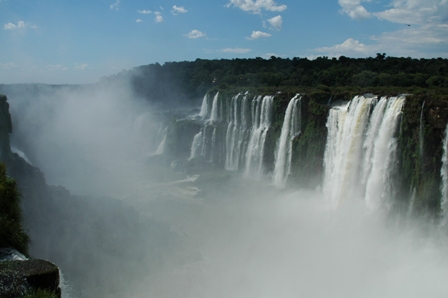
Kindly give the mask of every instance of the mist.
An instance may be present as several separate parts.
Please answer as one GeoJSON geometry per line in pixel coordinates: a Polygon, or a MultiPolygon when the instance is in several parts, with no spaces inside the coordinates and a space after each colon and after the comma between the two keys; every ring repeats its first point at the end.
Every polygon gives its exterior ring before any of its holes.
{"type": "MultiPolygon", "coordinates": [[[[280,190],[270,183],[271,179],[254,181],[239,174],[219,170],[190,175],[172,170],[163,163],[152,162],[161,140],[160,131],[162,119],[155,108],[135,97],[127,84],[120,86],[63,86],[38,92],[12,93],[9,98],[13,123],[12,145],[23,153],[31,163],[41,169],[49,185],[61,185],[75,195],[106,196],[111,198],[81,200],[103,218],[107,229],[101,229],[101,238],[86,237],[86,231],[97,228],[94,219],[78,217],[67,225],[82,225],[76,233],[61,229],[53,234],[65,242],[57,248],[58,260],[63,260],[67,271],[74,270],[71,276],[96,275],[108,280],[127,280],[112,291],[105,291],[96,296],[81,289],[73,297],[232,297],[447,297],[448,256],[446,235],[433,225],[403,216],[393,217],[381,210],[371,211],[362,199],[347,196],[337,208],[321,190],[280,190]],[[89,268],[75,257],[82,250],[94,262],[104,257],[109,266],[89,268]],[[149,225],[135,225],[131,219],[141,222],[151,221],[149,225]],[[132,274],[119,269],[130,264],[132,274]],[[155,266],[149,271],[148,263],[155,266]]],[[[53,258],[56,254],[49,247],[59,242],[50,237],[43,240],[36,239],[35,253],[53,258]]],[[[65,222],[62,216],[54,220],[65,222]]],[[[40,238],[48,231],[41,231],[40,238]]]]}
{"type": "Polygon", "coordinates": [[[151,154],[158,146],[157,132],[160,123],[156,122],[148,103],[134,97],[128,84],[124,82],[120,85],[68,86],[38,86],[36,90],[18,90],[8,97],[11,108],[12,120],[14,125],[11,143],[15,150],[23,152],[28,160],[44,172],[48,184],[64,186],[72,192],[81,195],[105,195],[116,194],[121,188],[120,184],[125,184],[130,181],[124,181],[136,170],[129,168],[131,163],[142,162],[138,159],[151,154]]]}

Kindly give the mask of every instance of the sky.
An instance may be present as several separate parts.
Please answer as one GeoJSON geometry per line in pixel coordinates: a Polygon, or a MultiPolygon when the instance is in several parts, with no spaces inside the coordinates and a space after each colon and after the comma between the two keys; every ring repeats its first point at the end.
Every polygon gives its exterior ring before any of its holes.
{"type": "Polygon", "coordinates": [[[140,65],[201,59],[268,58],[272,56],[285,58],[302,57],[313,59],[320,56],[375,57],[377,53],[384,53],[388,56],[420,58],[448,58],[448,0],[216,0],[177,0],[171,1],[129,0],[0,0],[0,84],[19,83],[74,84],[96,83],[102,78],[140,65]]]}

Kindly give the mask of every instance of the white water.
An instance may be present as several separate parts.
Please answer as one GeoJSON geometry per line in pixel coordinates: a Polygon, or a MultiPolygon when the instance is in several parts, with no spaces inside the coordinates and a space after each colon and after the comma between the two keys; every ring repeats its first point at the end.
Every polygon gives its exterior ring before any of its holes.
{"type": "Polygon", "coordinates": [[[212,123],[218,122],[220,120],[219,117],[218,105],[219,97],[219,92],[217,92],[213,99],[211,112],[210,119],[209,121],[212,123]]]}
{"type": "Polygon", "coordinates": [[[193,140],[190,152],[190,160],[201,155],[202,155],[202,140],[203,142],[202,135],[202,131],[201,131],[195,135],[193,140]]]}
{"type": "Polygon", "coordinates": [[[199,115],[202,120],[203,120],[207,117],[208,113],[208,94],[205,94],[202,102],[201,109],[199,115]]]}
{"type": "Polygon", "coordinates": [[[272,124],[273,102],[273,96],[264,96],[263,98],[259,97],[256,100],[252,101],[252,127],[250,131],[250,137],[246,152],[245,177],[259,178],[263,173],[263,167],[264,147],[267,133],[272,124]]]}
{"type": "Polygon", "coordinates": [[[298,93],[290,101],[286,110],[280,137],[277,143],[275,163],[273,179],[273,184],[278,187],[281,188],[285,187],[291,169],[292,151],[292,144],[295,137],[300,133],[301,129],[300,123],[301,119],[301,109],[300,105],[301,101],[301,97],[298,93]]]}
{"type": "Polygon", "coordinates": [[[32,165],[32,164],[29,160],[24,152],[14,146],[11,145],[11,150],[12,152],[17,154],[29,164],[32,165]]]}
{"type": "Polygon", "coordinates": [[[331,108],[327,122],[328,136],[324,160],[325,170],[324,186],[323,190],[333,207],[337,207],[343,201],[349,198],[364,200],[369,209],[388,208],[388,201],[391,189],[391,179],[390,175],[393,165],[393,160],[396,147],[396,141],[394,136],[405,98],[401,97],[383,98],[378,102],[376,97],[357,96],[347,105],[331,108]]]}
{"type": "Polygon", "coordinates": [[[249,122],[246,118],[247,113],[248,95],[239,94],[231,98],[231,100],[227,118],[228,123],[226,137],[226,154],[225,169],[231,171],[238,171],[243,158],[243,154],[245,147],[245,143],[248,131],[248,126],[249,122]]]}

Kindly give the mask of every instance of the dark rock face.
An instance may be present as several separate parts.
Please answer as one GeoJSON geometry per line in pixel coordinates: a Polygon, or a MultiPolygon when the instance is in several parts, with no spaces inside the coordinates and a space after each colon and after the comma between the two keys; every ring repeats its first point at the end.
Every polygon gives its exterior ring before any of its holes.
{"type": "Polygon", "coordinates": [[[23,261],[0,261],[0,297],[5,298],[13,298],[20,297],[30,291],[41,289],[53,292],[57,297],[61,297],[61,291],[59,287],[59,268],[50,262],[43,260],[27,260],[23,261]]]}

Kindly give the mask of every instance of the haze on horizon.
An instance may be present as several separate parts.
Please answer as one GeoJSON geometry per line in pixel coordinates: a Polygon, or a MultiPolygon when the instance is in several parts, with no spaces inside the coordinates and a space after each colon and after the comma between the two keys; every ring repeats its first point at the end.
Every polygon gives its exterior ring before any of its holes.
{"type": "Polygon", "coordinates": [[[268,58],[274,56],[286,58],[305,57],[312,59],[319,56],[337,57],[342,55],[352,57],[373,57],[378,53],[385,53],[390,56],[421,58],[448,58],[448,0],[386,0],[374,1],[364,0],[298,1],[225,0],[217,2],[202,1],[163,2],[138,0],[64,1],[54,1],[0,0],[0,84],[19,83],[74,84],[94,83],[104,76],[115,74],[124,69],[157,62],[162,64],[168,61],[192,61],[196,59],[268,58]]]}

